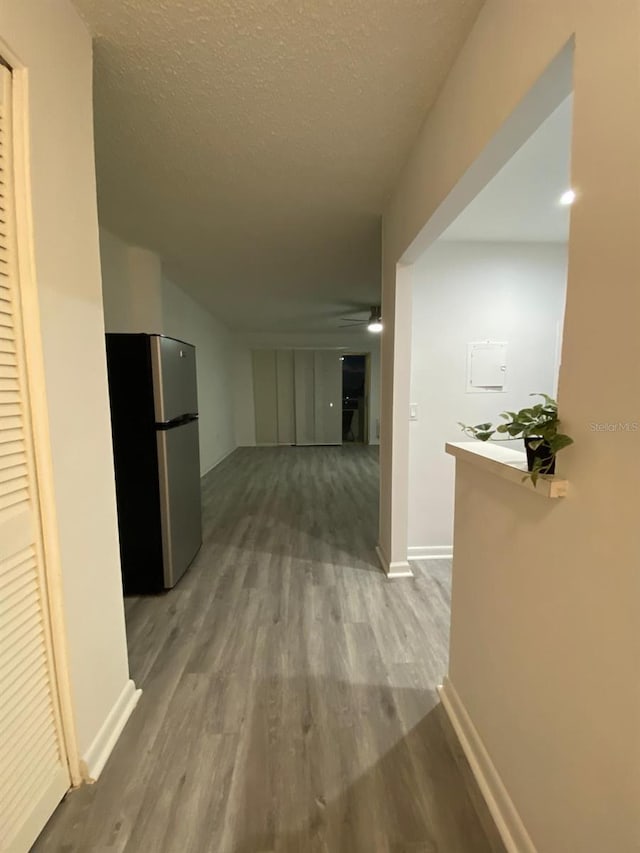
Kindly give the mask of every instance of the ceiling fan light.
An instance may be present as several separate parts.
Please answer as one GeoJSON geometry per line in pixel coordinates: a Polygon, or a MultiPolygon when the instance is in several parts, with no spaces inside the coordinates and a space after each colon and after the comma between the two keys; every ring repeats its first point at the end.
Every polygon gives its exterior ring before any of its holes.
{"type": "Polygon", "coordinates": [[[381,316],[381,308],[378,306],[372,306],[370,316],[367,327],[367,331],[374,333],[380,333],[383,328],[381,316]]]}

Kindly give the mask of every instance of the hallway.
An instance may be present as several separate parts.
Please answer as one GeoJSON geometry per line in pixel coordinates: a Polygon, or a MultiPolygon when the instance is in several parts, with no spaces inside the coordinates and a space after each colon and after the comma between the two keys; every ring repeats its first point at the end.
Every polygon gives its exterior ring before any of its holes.
{"type": "Polygon", "coordinates": [[[131,674],[144,693],[97,785],[81,788],[62,803],[33,849],[39,853],[102,851],[134,853],[311,853],[482,853],[502,849],[488,840],[468,794],[469,772],[460,770],[449,749],[447,727],[434,689],[445,673],[449,610],[449,567],[446,560],[413,564],[417,578],[387,581],[375,557],[378,482],[377,447],[336,448],[240,448],[204,479],[205,542],[198,558],[174,591],[158,597],[128,599],[126,605],[131,674]]]}

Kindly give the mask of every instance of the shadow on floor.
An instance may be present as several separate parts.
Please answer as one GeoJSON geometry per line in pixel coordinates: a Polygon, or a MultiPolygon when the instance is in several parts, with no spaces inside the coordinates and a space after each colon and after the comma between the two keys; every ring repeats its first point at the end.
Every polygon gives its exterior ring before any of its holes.
{"type": "MultiPolygon", "coordinates": [[[[333,853],[411,853],[481,853],[503,849],[498,843],[490,843],[463,784],[445,732],[450,725],[432,691],[399,690],[382,686],[342,684],[321,680],[314,687],[321,696],[339,696],[344,690],[351,698],[348,710],[353,713],[352,725],[338,725],[339,716],[322,719],[326,708],[308,709],[301,715],[302,725],[296,732],[296,720],[290,719],[288,745],[291,764],[281,781],[279,762],[266,761],[264,768],[270,779],[267,789],[278,794],[265,803],[261,779],[246,779],[242,789],[243,807],[242,834],[229,849],[235,853],[329,851],[333,853]],[[401,737],[402,720],[417,718],[425,707],[431,708],[401,737]],[[308,757],[292,776],[295,753],[308,757]]],[[[264,685],[256,705],[250,753],[260,753],[270,734],[262,714],[272,699],[264,685]]]]}
{"type": "Polygon", "coordinates": [[[235,718],[228,698],[222,697],[206,676],[187,676],[171,704],[185,709],[185,692],[189,708],[188,741],[170,746],[173,757],[144,799],[141,812],[147,819],[137,824],[125,848],[127,853],[150,848],[166,853],[181,850],[202,853],[310,853],[321,850],[330,853],[484,853],[501,848],[491,846],[472,803],[444,730],[448,723],[433,691],[378,685],[362,685],[323,677],[282,679],[274,672],[251,686],[246,713],[235,718]],[[165,807],[158,795],[158,784],[164,792],[165,807]]]}
{"type": "Polygon", "coordinates": [[[182,676],[159,725],[152,697],[145,693],[98,783],[70,794],[51,820],[33,851],[158,853],[386,853],[504,853],[499,843],[489,840],[467,790],[464,776],[448,744],[446,717],[433,691],[377,685],[360,685],[323,677],[286,679],[266,675],[247,687],[248,703],[245,712],[234,713],[235,691],[221,692],[217,678],[190,673],[182,676]]]}

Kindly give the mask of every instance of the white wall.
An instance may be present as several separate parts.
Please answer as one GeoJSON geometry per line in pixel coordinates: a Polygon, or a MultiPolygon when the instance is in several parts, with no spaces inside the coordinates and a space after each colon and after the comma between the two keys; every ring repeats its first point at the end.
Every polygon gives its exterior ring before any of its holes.
{"type": "Polygon", "coordinates": [[[573,42],[573,125],[571,179],[579,194],[571,214],[566,314],[558,399],[563,423],[576,442],[562,454],[562,469],[569,482],[569,497],[554,502],[463,463],[458,466],[450,664],[449,677],[507,793],[539,853],[635,851],[640,837],[640,771],[638,727],[640,716],[640,538],[638,522],[639,432],[596,432],[592,422],[638,421],[640,281],[640,87],[638,83],[638,43],[640,7],[636,0],[618,0],[605,4],[575,0],[514,3],[509,0],[486,0],[400,175],[383,221],[383,311],[387,324],[382,353],[381,546],[392,561],[406,553],[408,457],[409,354],[402,349],[410,290],[405,285],[408,248],[446,200],[468,202],[470,185],[480,177],[487,181],[533,128],[570,90],[536,85],[560,51],[573,42]]]}
{"type": "Polygon", "coordinates": [[[192,343],[196,346],[198,393],[200,420],[199,424],[201,473],[204,474],[236,448],[234,417],[233,373],[234,369],[234,340],[228,329],[180,288],[165,278],[163,282],[163,330],[165,334],[192,343]]]}
{"type": "Polygon", "coordinates": [[[203,475],[236,447],[234,420],[233,377],[234,373],[234,341],[228,329],[177,285],[163,276],[161,260],[157,254],[145,249],[131,246],[102,228],[100,235],[105,321],[107,331],[161,333],[184,340],[196,346],[198,394],[200,413],[200,462],[203,475]]]}
{"type": "Polygon", "coordinates": [[[92,41],[70,1],[4,0],[0,5],[0,35],[8,58],[17,57],[15,67],[28,72],[28,123],[35,261],[45,363],[46,396],[49,420],[71,682],[79,751],[86,758],[99,731],[129,682],[120,570],[106,372],[94,163],[92,106],[92,41]]]}
{"type": "Polygon", "coordinates": [[[103,300],[107,331],[138,332],[155,333],[163,328],[163,310],[162,273],[161,260],[158,255],[144,248],[128,245],[105,229],[100,228],[100,249],[103,284],[103,300]]]}
{"type": "Polygon", "coordinates": [[[159,256],[150,250],[128,244],[104,228],[99,231],[105,325],[107,332],[129,332],[162,333],[164,328],[162,263],[159,256]]]}
{"type": "Polygon", "coordinates": [[[562,321],[566,291],[567,247],[561,244],[455,242],[438,241],[413,268],[413,321],[411,363],[411,402],[418,405],[418,420],[410,423],[409,511],[409,553],[448,553],[453,541],[454,459],[444,453],[444,442],[466,440],[457,423],[499,422],[500,411],[517,409],[535,402],[528,395],[536,391],[555,395],[557,374],[557,341],[562,321]],[[508,374],[504,393],[466,393],[467,343],[486,340],[508,341],[508,374]]]}
{"type": "Polygon", "coordinates": [[[238,336],[234,370],[235,408],[235,419],[236,441],[239,446],[255,446],[255,417],[253,387],[252,350],[268,348],[293,349],[297,348],[318,349],[346,348],[345,351],[370,354],[370,400],[369,423],[369,443],[376,446],[379,442],[380,396],[380,355],[379,338],[370,333],[328,334],[314,333],[303,334],[285,333],[253,333],[238,336]]]}

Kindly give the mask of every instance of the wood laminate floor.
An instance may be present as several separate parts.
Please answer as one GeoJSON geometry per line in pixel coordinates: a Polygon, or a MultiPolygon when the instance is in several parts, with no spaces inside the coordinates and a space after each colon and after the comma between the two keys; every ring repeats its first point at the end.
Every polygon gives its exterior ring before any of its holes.
{"type": "Polygon", "coordinates": [[[450,582],[448,560],[415,564],[416,579],[386,580],[376,561],[378,466],[375,448],[241,448],[224,461],[204,481],[205,542],[194,564],[175,589],[158,597],[126,599],[131,674],[144,693],[98,783],[68,794],[33,849],[39,853],[117,853],[463,853],[501,850],[464,761],[452,738],[434,689],[446,672],[450,582]]]}

